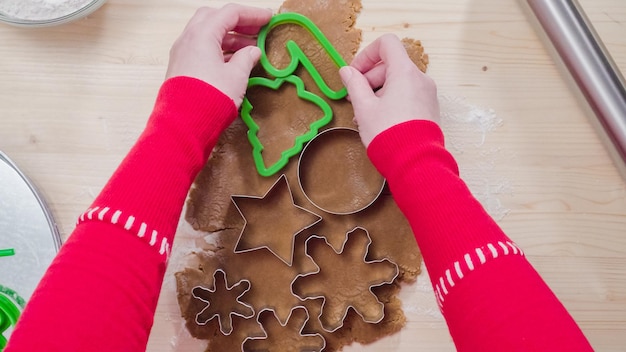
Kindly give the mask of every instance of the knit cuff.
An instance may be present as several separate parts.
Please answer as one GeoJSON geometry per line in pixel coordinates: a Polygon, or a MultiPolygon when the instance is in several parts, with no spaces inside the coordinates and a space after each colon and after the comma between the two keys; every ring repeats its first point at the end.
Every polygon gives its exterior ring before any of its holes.
{"type": "MultiPolygon", "coordinates": [[[[406,171],[412,173],[416,163],[420,165],[434,161],[438,163],[443,163],[454,173],[458,175],[458,168],[454,160],[444,148],[444,136],[439,126],[434,122],[427,120],[410,120],[387,129],[375,137],[367,148],[368,155],[379,172],[387,179],[392,178],[396,175],[403,175],[406,171]],[[412,149],[409,154],[405,151],[407,147],[412,149]]],[[[427,175],[428,169],[417,175],[427,175]]]]}
{"type": "Polygon", "coordinates": [[[205,152],[209,154],[220,133],[224,130],[234,121],[238,114],[237,108],[233,100],[211,85],[199,79],[183,76],[178,76],[166,80],[159,91],[153,111],[147,125],[147,130],[167,128],[168,133],[174,133],[188,139],[192,137],[196,138],[201,144],[206,146],[205,152]],[[207,145],[210,141],[214,144],[207,145]]]}

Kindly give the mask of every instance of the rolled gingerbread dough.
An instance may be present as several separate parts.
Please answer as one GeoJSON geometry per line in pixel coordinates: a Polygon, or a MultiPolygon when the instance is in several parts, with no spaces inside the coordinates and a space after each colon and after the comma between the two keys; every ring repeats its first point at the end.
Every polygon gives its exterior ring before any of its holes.
{"type": "MultiPolygon", "coordinates": [[[[326,339],[326,351],[336,351],[353,342],[370,343],[398,331],[404,326],[405,320],[397,294],[400,289],[399,282],[413,282],[420,272],[421,257],[409,225],[386,188],[371,206],[355,214],[341,215],[324,213],[308,201],[298,185],[297,158],[291,160],[283,171],[291,190],[294,204],[321,216],[324,220],[293,236],[293,262],[291,266],[264,248],[235,254],[237,242],[244,226],[244,220],[231,200],[231,195],[263,196],[281,175],[266,178],[257,174],[246,134],[248,127],[238,118],[222,135],[206,166],[196,180],[189,197],[185,218],[195,229],[214,234],[218,245],[192,253],[193,264],[176,274],[179,306],[193,337],[209,340],[207,351],[238,350],[247,337],[262,335],[263,330],[255,318],[245,319],[238,317],[233,318],[233,333],[228,336],[222,334],[215,320],[200,327],[195,321],[196,315],[205,305],[192,298],[191,291],[196,286],[211,286],[215,270],[224,269],[232,283],[247,279],[252,287],[241,299],[252,306],[257,314],[264,309],[272,309],[282,324],[286,322],[293,307],[304,305],[310,317],[303,331],[310,334],[319,333],[326,339]],[[292,283],[297,276],[316,271],[317,266],[305,252],[305,241],[312,235],[323,236],[336,251],[340,251],[348,233],[358,227],[368,230],[372,240],[367,256],[368,260],[386,259],[398,265],[399,273],[394,284],[376,287],[371,290],[384,305],[384,318],[376,324],[368,323],[353,309],[349,310],[342,327],[331,333],[323,329],[318,318],[321,313],[322,300],[300,300],[292,291],[292,283]]],[[[258,89],[249,91],[247,95],[254,107],[252,114],[261,127],[259,136],[265,146],[264,157],[271,161],[277,158],[280,151],[289,148],[295,137],[303,133],[310,121],[319,117],[319,108],[300,100],[292,87],[286,86],[278,90],[258,89]]],[[[299,12],[316,23],[347,62],[352,60],[361,43],[361,31],[354,27],[361,5],[360,0],[286,0],[278,12],[299,12]]],[[[289,24],[274,28],[268,37],[268,56],[275,67],[283,67],[291,60],[283,46],[287,40],[295,40],[332,88],[341,88],[341,83],[336,66],[304,29],[289,24]]],[[[336,101],[327,100],[334,112],[333,122],[325,128],[344,127],[354,129],[352,105],[346,100],[336,101]]],[[[404,43],[410,56],[419,68],[425,71],[428,61],[420,42],[405,38],[404,43]]],[[[322,95],[307,72],[299,68],[296,74],[304,80],[307,90],[322,95]]],[[[322,163],[306,170],[308,179],[329,172],[322,163]]],[[[328,288],[328,295],[342,291],[341,283],[328,288]]],[[[256,76],[264,76],[258,67],[252,73],[256,76]]],[[[303,220],[294,216],[295,224],[303,220]]],[[[363,282],[369,280],[365,272],[363,282]]]]}

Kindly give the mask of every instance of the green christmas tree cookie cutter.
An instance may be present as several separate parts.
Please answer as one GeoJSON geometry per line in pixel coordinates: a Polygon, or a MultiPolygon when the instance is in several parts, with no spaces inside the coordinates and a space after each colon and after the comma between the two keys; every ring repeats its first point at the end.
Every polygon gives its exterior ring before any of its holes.
{"type": "Polygon", "coordinates": [[[306,90],[303,81],[297,76],[293,75],[288,77],[273,79],[275,80],[259,77],[250,78],[249,87],[258,85],[277,90],[286,82],[290,83],[295,85],[298,97],[316,104],[323,112],[323,117],[313,122],[309,127],[308,132],[297,137],[294,142],[294,146],[282,152],[279,160],[268,167],[266,166],[262,156],[262,152],[264,148],[258,137],[259,125],[252,119],[251,114],[253,106],[246,98],[242,105],[241,115],[249,130],[247,135],[250,142],[253,147],[253,154],[255,165],[259,174],[266,177],[272,176],[285,167],[291,158],[301,152],[305,144],[314,138],[318,133],[320,129],[332,121],[333,114],[332,109],[329,104],[317,95],[306,90]]]}
{"type": "Polygon", "coordinates": [[[346,87],[336,91],[329,87],[311,61],[293,40],[289,40],[285,45],[288,52],[291,56],[291,62],[284,68],[280,69],[273,66],[269,61],[266,51],[266,41],[268,33],[274,28],[283,24],[295,24],[307,29],[324,49],[335,64],[339,68],[347,65],[345,61],[318,27],[309,19],[305,16],[297,13],[281,13],[273,17],[268,24],[260,30],[258,38],[258,45],[262,53],[260,62],[264,70],[276,79],[271,79],[260,77],[253,77],[249,79],[248,88],[259,86],[277,90],[286,82],[296,85],[298,97],[317,105],[323,111],[323,117],[313,122],[305,134],[297,136],[292,147],[281,152],[280,160],[267,167],[262,157],[263,145],[258,137],[259,126],[250,115],[254,107],[245,96],[242,104],[241,117],[248,127],[248,139],[252,146],[255,165],[259,174],[266,177],[274,175],[288,164],[290,158],[300,153],[306,143],[315,137],[321,128],[327,125],[332,120],[333,114],[331,107],[323,98],[305,89],[303,81],[294,73],[300,64],[305,68],[324,95],[330,99],[337,100],[345,98],[347,94],[346,87]]]}

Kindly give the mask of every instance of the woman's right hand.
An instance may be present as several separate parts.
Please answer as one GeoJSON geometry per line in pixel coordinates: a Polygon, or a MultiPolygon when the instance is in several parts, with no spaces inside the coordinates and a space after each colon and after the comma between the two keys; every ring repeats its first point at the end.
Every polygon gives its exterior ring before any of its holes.
{"type": "Polygon", "coordinates": [[[389,34],[380,37],[358,54],[350,66],[341,68],[340,73],[343,82],[346,87],[354,109],[355,119],[365,148],[380,133],[398,124],[412,120],[429,120],[438,123],[440,113],[436,86],[433,80],[422,72],[418,68],[410,59],[403,45],[397,36],[389,34]]]}
{"type": "Polygon", "coordinates": [[[268,23],[272,16],[272,10],[232,4],[228,4],[219,9],[205,7],[199,9],[191,19],[183,32],[174,44],[170,52],[170,58],[166,78],[181,76],[193,77],[204,81],[210,84],[232,99],[238,108],[242,103],[251,70],[261,55],[261,51],[256,45],[255,37],[262,26],[268,23]]]}

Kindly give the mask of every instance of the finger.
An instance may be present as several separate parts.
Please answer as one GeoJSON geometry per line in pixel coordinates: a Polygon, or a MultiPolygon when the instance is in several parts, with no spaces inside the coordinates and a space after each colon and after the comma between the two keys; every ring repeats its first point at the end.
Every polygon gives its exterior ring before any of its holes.
{"type": "Polygon", "coordinates": [[[222,50],[226,52],[234,52],[248,46],[252,46],[256,45],[256,39],[245,36],[241,36],[236,34],[227,34],[224,38],[222,42],[222,50]]]}
{"type": "Polygon", "coordinates": [[[382,87],[386,81],[387,69],[386,64],[380,63],[375,66],[370,70],[364,73],[364,75],[368,81],[372,89],[377,89],[382,87]]]}
{"type": "Polygon", "coordinates": [[[228,61],[228,65],[234,69],[247,73],[248,76],[256,64],[261,56],[261,52],[259,48],[254,46],[249,46],[233,53],[230,57],[228,61]]]}
{"type": "Polygon", "coordinates": [[[212,14],[211,19],[206,21],[208,30],[219,38],[223,38],[227,33],[236,29],[236,28],[255,27],[260,27],[268,23],[272,16],[272,10],[233,4],[227,4],[218,11],[212,14]]]}
{"type": "Polygon", "coordinates": [[[346,66],[341,68],[339,72],[343,83],[346,87],[351,101],[354,106],[370,100],[376,98],[367,78],[354,68],[349,66],[346,66]]]}
{"type": "Polygon", "coordinates": [[[374,66],[378,65],[381,61],[391,66],[398,64],[404,61],[408,56],[404,47],[397,36],[389,33],[378,38],[355,57],[351,64],[351,66],[362,72],[370,71],[374,66]]]}
{"type": "Polygon", "coordinates": [[[237,26],[237,27],[233,29],[233,32],[243,35],[254,36],[258,35],[259,32],[262,27],[263,26],[237,26]]]}

